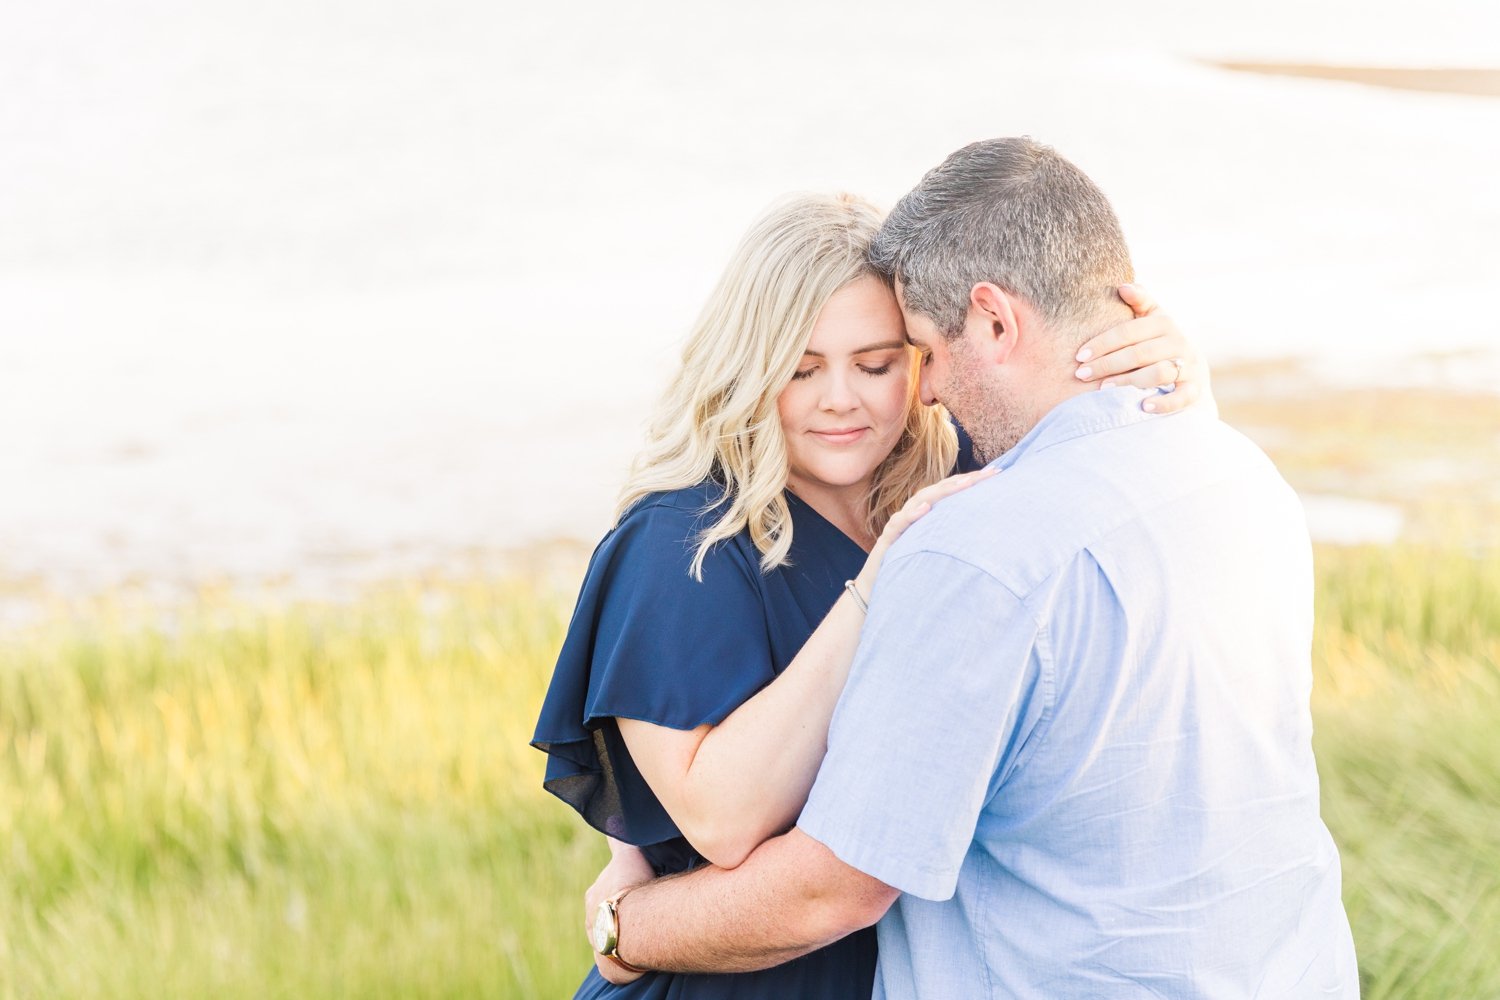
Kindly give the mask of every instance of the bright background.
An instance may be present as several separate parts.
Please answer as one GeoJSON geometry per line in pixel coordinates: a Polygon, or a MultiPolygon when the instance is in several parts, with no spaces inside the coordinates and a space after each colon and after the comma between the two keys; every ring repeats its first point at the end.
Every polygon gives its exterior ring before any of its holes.
{"type": "Polygon", "coordinates": [[[1486,0],[1271,0],[1233,7],[1190,1],[1034,3],[495,4],[466,0],[143,0],[123,5],[54,0],[10,8],[0,24],[0,997],[548,997],[569,995],[586,963],[576,902],[601,862],[601,841],[540,790],[541,756],[526,746],[587,551],[600,533],[651,402],[732,244],[762,207],[789,189],[849,189],[889,205],[950,151],[977,138],[1026,132],[1055,145],[1097,179],[1118,207],[1143,281],[1210,357],[1222,414],[1264,447],[1303,497],[1320,548],[1313,708],[1326,820],[1339,843],[1366,998],[1500,996],[1500,846],[1500,318],[1500,6],[1486,0]],[[1220,61],[1485,70],[1451,76],[1449,93],[1220,69],[1220,61]]]}
{"type": "Polygon", "coordinates": [[[1304,355],[1344,384],[1499,385],[1500,100],[1231,72],[1210,65],[1215,58],[1423,66],[1500,66],[1500,6],[1491,3],[1275,0],[1232,8],[1193,2],[905,3],[555,4],[146,0],[128,5],[59,0],[11,12],[0,42],[0,428],[0,575],[74,592],[135,580],[154,585],[290,576],[304,589],[394,572],[467,563],[553,536],[597,538],[655,390],[734,241],[765,204],[789,189],[849,189],[889,205],[950,151],[977,138],[1024,132],[1054,144],[1096,178],[1117,205],[1144,281],[1215,362],[1304,355]]]}

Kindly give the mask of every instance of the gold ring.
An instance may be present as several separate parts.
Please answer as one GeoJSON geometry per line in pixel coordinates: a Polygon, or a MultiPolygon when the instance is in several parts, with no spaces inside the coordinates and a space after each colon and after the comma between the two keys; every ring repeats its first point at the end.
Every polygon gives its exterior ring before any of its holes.
{"type": "Polygon", "coordinates": [[[1174,385],[1180,381],[1184,373],[1184,366],[1182,358],[1172,358],[1171,361],[1177,369],[1171,383],[1174,385]]]}

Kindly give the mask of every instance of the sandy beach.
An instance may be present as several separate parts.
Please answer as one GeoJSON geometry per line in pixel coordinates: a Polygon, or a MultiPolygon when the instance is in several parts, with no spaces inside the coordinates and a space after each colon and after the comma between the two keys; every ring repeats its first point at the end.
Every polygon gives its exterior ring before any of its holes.
{"type": "Polygon", "coordinates": [[[1125,223],[1140,278],[1214,363],[1226,411],[1287,465],[1326,540],[1387,540],[1430,530],[1415,505],[1424,492],[1493,496],[1493,448],[1466,423],[1426,466],[1380,448],[1400,427],[1355,418],[1375,401],[1430,431],[1427,410],[1485,415],[1500,375],[1494,280],[1500,272],[1500,103],[1474,97],[1494,82],[1500,64],[1500,11],[1444,0],[1416,21],[1394,0],[1321,8],[1272,0],[1241,22],[1197,4],[1160,2],[1148,18],[1081,0],[1007,13],[1007,33],[1028,43],[995,63],[954,63],[937,42],[941,27],[992,15],[982,4],[943,0],[918,30],[905,7],[880,1],[852,19],[831,6],[775,3],[753,12],[705,12],[681,0],[635,12],[596,3],[582,16],[539,8],[506,12],[471,0],[367,8],[237,0],[211,6],[153,0],[150,17],[63,0],[14,19],[0,39],[0,64],[19,99],[0,103],[8,155],[0,160],[0,428],[0,592],[75,595],[269,582],[321,594],[407,574],[483,571],[558,540],[586,548],[606,529],[614,495],[678,345],[744,225],[786,190],[844,189],[889,205],[947,152],[982,135],[1030,134],[1055,144],[1101,183],[1125,223]],[[1239,375],[1265,362],[1286,375],[1264,386],[1266,405],[1235,415],[1239,375]],[[1328,473],[1286,442],[1318,439],[1328,473]]]}
{"type": "Polygon", "coordinates": [[[1500,97],[1500,68],[1469,68],[1341,66],[1300,63],[1281,63],[1222,61],[1211,64],[1230,70],[1273,76],[1285,76],[1355,83],[1382,88],[1471,96],[1500,97]]]}

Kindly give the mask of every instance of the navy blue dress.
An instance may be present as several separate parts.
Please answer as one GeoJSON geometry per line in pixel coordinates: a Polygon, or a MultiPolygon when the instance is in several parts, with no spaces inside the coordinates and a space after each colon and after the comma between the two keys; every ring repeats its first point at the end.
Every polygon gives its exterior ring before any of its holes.
{"type": "MultiPolygon", "coordinates": [[[[683,871],[705,863],[680,833],[631,760],[613,719],[624,716],[682,730],[719,723],[788,665],[866,559],[863,551],[848,537],[788,492],[794,531],[789,564],[764,575],[759,569],[759,554],[746,531],[714,547],[705,558],[701,583],[688,575],[700,531],[723,511],[710,509],[723,493],[714,483],[644,498],[603,540],[593,554],[532,742],[549,755],[544,786],[577,810],[596,829],[640,847],[659,875],[683,871]]],[[[826,998],[868,1000],[872,992],[876,949],[873,927],[794,961],[756,973],[713,975],[648,974],[624,987],[611,986],[591,969],[575,997],[641,1000],[826,998]]]]}

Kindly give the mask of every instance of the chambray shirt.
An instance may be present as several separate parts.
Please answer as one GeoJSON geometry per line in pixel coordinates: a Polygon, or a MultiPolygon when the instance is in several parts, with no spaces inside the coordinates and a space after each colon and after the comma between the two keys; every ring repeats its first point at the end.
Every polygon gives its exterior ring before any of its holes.
{"type": "Polygon", "coordinates": [[[878,579],[851,676],[832,721],[828,753],[798,825],[842,860],[903,892],[880,925],[876,998],[1358,997],[1358,981],[1335,847],[1321,819],[1309,713],[1312,576],[1310,545],[1300,503],[1265,456],[1204,406],[1167,417],[1142,413],[1140,390],[1121,388],[1077,396],[1055,408],[996,465],[1002,474],[941,502],[891,549],[878,579]]]}

